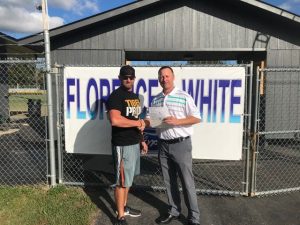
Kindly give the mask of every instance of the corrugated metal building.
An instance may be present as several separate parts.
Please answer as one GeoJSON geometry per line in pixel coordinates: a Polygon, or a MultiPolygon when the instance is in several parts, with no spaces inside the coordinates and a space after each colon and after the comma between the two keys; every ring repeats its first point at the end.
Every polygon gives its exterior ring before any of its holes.
{"type": "MultiPolygon", "coordinates": [[[[191,60],[208,60],[223,59],[252,60],[256,61],[265,60],[269,66],[300,66],[300,17],[261,2],[252,0],[204,0],[200,1],[194,0],[143,0],[118,8],[51,30],[50,34],[51,38],[52,62],[57,62],[61,64],[84,65],[119,65],[128,60],[183,60],[187,58],[191,60]]],[[[34,43],[42,40],[43,36],[33,36],[22,39],[19,43],[34,43]]]]}
{"type": "MultiPolygon", "coordinates": [[[[144,0],[139,1],[60,27],[50,30],[52,57],[52,63],[75,65],[120,65],[133,60],[226,60],[253,61],[253,66],[260,65],[263,60],[268,67],[300,67],[300,17],[291,13],[259,1],[248,0],[144,0]]],[[[266,95],[266,113],[269,115],[266,126],[276,130],[290,129],[300,129],[299,107],[300,103],[298,93],[299,81],[299,77],[285,82],[298,82],[292,91],[297,96],[292,96],[291,91],[285,93],[282,86],[269,90],[273,93],[266,95]],[[280,115],[284,115],[290,118],[288,123],[283,123],[277,127],[272,126],[280,115]],[[277,104],[276,98],[284,99],[289,96],[293,99],[290,101],[277,104]],[[298,104],[296,108],[288,104],[298,104]],[[276,116],[273,111],[280,113],[276,116]]],[[[25,44],[41,42],[44,37],[35,35],[19,40],[20,44],[25,44]]]]}
{"type": "MultiPolygon", "coordinates": [[[[284,191],[299,190],[298,160],[299,156],[299,140],[292,135],[299,135],[300,125],[300,76],[299,72],[300,64],[300,17],[288,12],[259,1],[245,0],[142,0],[54,29],[50,30],[52,63],[81,66],[95,65],[100,66],[114,65],[119,66],[127,61],[174,60],[204,61],[233,60],[240,62],[252,62],[254,66],[253,81],[257,81],[256,66],[264,65],[268,68],[277,67],[277,72],[269,70],[266,75],[264,94],[258,97],[261,104],[255,108],[255,103],[259,102],[255,93],[246,100],[253,102],[252,113],[254,119],[256,108],[261,114],[257,121],[253,120],[251,124],[252,132],[244,131],[247,148],[242,161],[198,163],[193,166],[200,175],[198,179],[198,188],[205,190],[209,193],[227,193],[231,192],[248,193],[268,192],[273,193],[284,191]],[[286,72],[281,72],[281,67],[288,68],[299,68],[286,72]],[[257,124],[262,125],[258,131],[254,128],[257,124]],[[276,140],[276,145],[269,144],[276,140]],[[229,177],[225,182],[224,177],[229,177]]],[[[58,170],[63,172],[63,179],[66,184],[81,184],[99,181],[99,174],[95,175],[95,171],[100,170],[111,161],[96,155],[67,154],[63,152],[63,162],[58,170]]],[[[139,180],[141,184],[160,186],[159,178],[153,178],[152,174],[159,174],[155,160],[145,159],[150,178],[146,175],[139,180]]],[[[18,40],[20,44],[43,44],[43,35],[34,35],[18,40]]],[[[106,183],[105,173],[100,176],[100,181],[106,183]]]]}

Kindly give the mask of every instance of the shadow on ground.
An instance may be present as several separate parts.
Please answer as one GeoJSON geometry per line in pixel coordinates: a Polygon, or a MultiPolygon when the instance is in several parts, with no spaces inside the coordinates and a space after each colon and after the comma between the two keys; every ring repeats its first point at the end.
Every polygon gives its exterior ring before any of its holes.
{"type": "MultiPolygon", "coordinates": [[[[261,197],[261,198],[256,197],[252,198],[239,196],[237,197],[206,195],[198,195],[198,199],[201,215],[201,225],[299,225],[300,217],[299,213],[300,203],[300,192],[293,192],[284,194],[261,197]]],[[[166,194],[161,192],[144,191],[140,189],[131,191],[129,195],[128,204],[133,207],[142,210],[142,216],[138,218],[127,218],[128,224],[133,225],[156,225],[155,220],[167,211],[167,203],[166,194]]],[[[93,188],[85,188],[84,190],[86,193],[99,208],[99,212],[98,217],[93,225],[106,225],[113,224],[115,217],[115,210],[113,189],[93,188]]],[[[187,211],[182,198],[182,203],[183,209],[180,221],[172,221],[171,225],[181,225],[186,224],[187,211]]]]}

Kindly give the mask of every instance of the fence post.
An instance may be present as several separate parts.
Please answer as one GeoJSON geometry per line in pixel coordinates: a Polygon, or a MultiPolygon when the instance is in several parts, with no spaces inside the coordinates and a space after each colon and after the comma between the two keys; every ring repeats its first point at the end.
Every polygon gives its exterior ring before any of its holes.
{"type": "Polygon", "coordinates": [[[55,158],[55,154],[54,133],[53,105],[52,92],[52,84],[51,71],[50,50],[49,25],[48,18],[47,0],[42,0],[42,9],[44,28],[44,32],[45,52],[46,66],[47,88],[48,112],[48,131],[49,147],[50,169],[50,185],[55,187],[56,183],[56,177],[55,158]]]}
{"type": "Polygon", "coordinates": [[[58,178],[58,182],[60,185],[63,181],[63,164],[61,142],[61,129],[62,125],[61,120],[62,113],[61,108],[61,90],[60,81],[62,74],[62,66],[58,65],[55,62],[54,68],[52,68],[52,72],[54,76],[55,74],[55,82],[56,102],[56,107],[57,111],[56,116],[57,125],[56,123],[57,137],[57,152],[58,178]]]}
{"type": "Polygon", "coordinates": [[[251,138],[251,142],[252,142],[251,146],[252,156],[251,175],[251,181],[250,196],[255,196],[256,188],[256,182],[257,162],[258,146],[259,138],[258,133],[259,113],[260,99],[259,94],[260,86],[260,69],[261,68],[257,67],[256,80],[255,87],[254,100],[255,106],[254,110],[253,131],[251,138]]]}
{"type": "Polygon", "coordinates": [[[253,73],[253,61],[245,68],[247,69],[246,82],[250,82],[245,86],[247,87],[246,92],[248,94],[244,95],[246,96],[245,100],[247,105],[245,105],[246,109],[248,109],[244,112],[246,113],[245,118],[246,121],[244,129],[245,135],[245,145],[244,149],[246,150],[246,158],[245,167],[244,178],[243,185],[244,183],[244,188],[243,190],[245,195],[247,196],[249,195],[250,181],[250,175],[249,177],[251,167],[250,162],[251,140],[251,130],[252,110],[252,103],[253,73]]]}

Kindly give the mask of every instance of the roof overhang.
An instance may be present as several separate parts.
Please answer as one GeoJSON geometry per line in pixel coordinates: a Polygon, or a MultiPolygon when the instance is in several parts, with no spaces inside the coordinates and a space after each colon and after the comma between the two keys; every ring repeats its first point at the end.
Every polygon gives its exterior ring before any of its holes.
{"type": "MultiPolygon", "coordinates": [[[[141,1],[138,1],[119,7],[99,14],[80,20],[74,22],[66,25],[55,28],[50,30],[50,36],[53,37],[60,35],[64,33],[72,31],[101,22],[102,22],[108,19],[116,18],[119,16],[139,10],[139,9],[155,5],[155,4],[166,1],[171,1],[169,0],[145,0],[141,1]]],[[[33,43],[41,41],[42,39],[41,35],[35,35],[37,34],[30,36],[20,39],[19,38],[19,43],[23,43],[25,44],[29,43],[33,43]]]]}
{"type": "MultiPolygon", "coordinates": [[[[138,1],[116,8],[84,19],[68,24],[50,30],[50,37],[54,37],[70,32],[74,31],[94,25],[101,22],[105,22],[106,20],[115,19],[121,16],[128,14],[137,12],[141,9],[145,10],[146,8],[161,4],[161,3],[169,1],[172,2],[171,0],[141,0],[143,1],[138,1]]],[[[255,7],[261,10],[277,15],[290,21],[300,23],[300,17],[296,15],[284,10],[268,4],[260,1],[252,0],[226,0],[229,2],[238,2],[243,3],[250,6],[255,7]]],[[[36,35],[29,36],[18,40],[18,42],[22,44],[35,43],[39,42],[43,40],[43,36],[35,34],[36,35]]],[[[218,2],[226,2],[224,0],[218,2]]]]}
{"type": "Polygon", "coordinates": [[[157,49],[150,50],[148,49],[138,49],[140,50],[132,49],[125,49],[126,58],[127,60],[142,61],[180,61],[184,60],[189,61],[215,60],[254,60],[258,61],[266,59],[266,54],[267,50],[264,48],[235,48],[237,49],[220,48],[216,49],[212,48],[203,48],[201,49],[194,49],[191,51],[185,51],[173,49],[165,49],[162,51],[157,51],[157,49]]]}
{"type": "Polygon", "coordinates": [[[28,46],[20,45],[16,39],[10,36],[0,32],[0,56],[4,56],[8,57],[9,56],[14,57],[18,57],[22,56],[23,57],[32,56],[36,55],[39,51],[38,50],[35,46],[28,46]]]}
{"type": "Polygon", "coordinates": [[[260,1],[254,0],[240,0],[238,1],[244,2],[248,4],[256,7],[267,11],[278,15],[282,17],[284,17],[288,19],[293,21],[298,22],[300,23],[300,16],[298,16],[295,14],[294,14],[282,9],[271,5],[260,1]]]}

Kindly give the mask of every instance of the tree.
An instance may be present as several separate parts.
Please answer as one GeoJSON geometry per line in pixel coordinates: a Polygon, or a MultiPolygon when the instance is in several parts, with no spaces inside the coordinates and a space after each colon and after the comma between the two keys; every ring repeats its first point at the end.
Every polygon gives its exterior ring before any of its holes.
{"type": "Polygon", "coordinates": [[[37,67],[35,63],[17,63],[13,64],[10,64],[7,71],[8,75],[8,81],[9,87],[24,86],[22,87],[27,86],[31,87],[34,86],[36,87],[43,88],[44,78],[44,73],[42,69],[37,67]]]}

